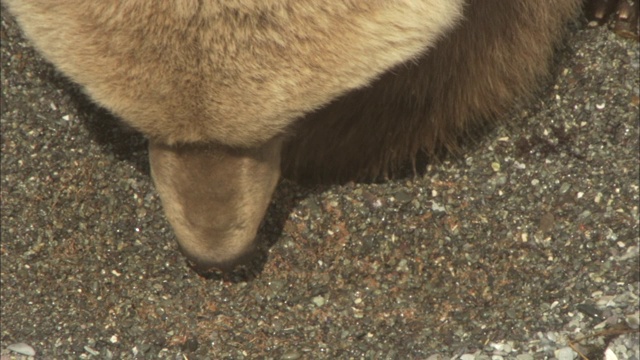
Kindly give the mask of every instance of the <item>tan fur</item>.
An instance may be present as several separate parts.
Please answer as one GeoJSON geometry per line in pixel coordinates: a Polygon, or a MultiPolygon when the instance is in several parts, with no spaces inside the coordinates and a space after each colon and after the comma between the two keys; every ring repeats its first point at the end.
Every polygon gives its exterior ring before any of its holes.
{"type": "Polygon", "coordinates": [[[64,73],[83,86],[93,99],[154,140],[168,143],[210,141],[237,146],[257,145],[281,133],[295,119],[351,89],[362,86],[390,67],[416,56],[453,26],[461,10],[461,0],[440,1],[436,0],[406,1],[392,0],[327,1],[307,0],[238,1],[216,0],[205,1],[185,0],[160,1],[10,0],[7,3],[27,35],[44,55],[64,73]]]}
{"type": "Polygon", "coordinates": [[[565,23],[573,16],[580,0],[358,0],[336,1],[298,0],[184,0],[166,1],[4,0],[31,40],[48,59],[83,88],[95,100],[149,137],[152,173],[167,214],[185,254],[202,270],[211,266],[228,267],[252,251],[253,240],[280,173],[281,149],[286,174],[302,180],[345,180],[387,174],[421,153],[432,155],[440,148],[457,149],[458,138],[508,109],[516,98],[526,94],[547,70],[548,61],[565,23]]]}
{"type": "Polygon", "coordinates": [[[150,165],[156,187],[162,199],[166,215],[179,239],[182,250],[189,257],[196,268],[205,271],[213,266],[223,269],[227,269],[249,257],[253,251],[253,240],[267,208],[280,175],[280,151],[283,139],[276,138],[259,147],[252,149],[234,149],[214,144],[196,145],[176,145],[172,146],[151,142],[149,149],[150,165]]]}

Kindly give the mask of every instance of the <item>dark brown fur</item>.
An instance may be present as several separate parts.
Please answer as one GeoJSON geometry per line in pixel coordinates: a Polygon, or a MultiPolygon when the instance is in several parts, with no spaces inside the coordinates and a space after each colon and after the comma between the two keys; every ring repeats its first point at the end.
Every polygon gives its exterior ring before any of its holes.
{"type": "Polygon", "coordinates": [[[575,13],[580,1],[521,1],[480,0],[470,1],[464,12],[465,20],[451,33],[417,61],[411,61],[394,68],[372,84],[347,95],[309,116],[296,126],[296,135],[284,149],[284,174],[305,182],[363,180],[392,174],[420,153],[431,157],[444,149],[457,153],[461,138],[467,137],[487,121],[496,119],[510,109],[516,101],[531,93],[542,78],[547,75],[554,47],[561,38],[566,23],[575,13]]]}

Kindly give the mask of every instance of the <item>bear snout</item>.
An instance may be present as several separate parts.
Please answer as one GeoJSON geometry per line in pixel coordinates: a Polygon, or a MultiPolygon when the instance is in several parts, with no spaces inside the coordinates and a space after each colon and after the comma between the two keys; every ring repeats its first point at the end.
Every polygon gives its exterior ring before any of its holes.
{"type": "Polygon", "coordinates": [[[150,141],[149,156],[152,176],[164,207],[165,213],[175,232],[180,247],[194,269],[201,271],[207,271],[213,268],[228,270],[247,261],[255,251],[255,238],[280,176],[280,154],[282,139],[276,138],[258,146],[241,149],[212,144],[171,145],[150,141]]]}

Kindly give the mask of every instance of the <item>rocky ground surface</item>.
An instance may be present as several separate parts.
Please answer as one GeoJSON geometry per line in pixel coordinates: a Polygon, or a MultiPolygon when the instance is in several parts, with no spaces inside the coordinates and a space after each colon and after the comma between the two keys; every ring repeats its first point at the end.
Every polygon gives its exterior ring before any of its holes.
{"type": "Polygon", "coordinates": [[[37,55],[21,35],[13,20],[3,11],[0,36],[2,61],[1,146],[1,351],[1,360],[19,358],[34,351],[38,359],[323,359],[604,359],[640,359],[638,330],[639,316],[639,50],[637,41],[620,39],[605,29],[575,29],[559,58],[554,80],[525,108],[516,112],[511,121],[469,148],[466,156],[426,168],[424,176],[375,184],[352,184],[309,189],[284,181],[278,188],[261,236],[271,252],[254,278],[201,278],[188,268],[178,249],[149,176],[144,139],[93,105],[37,55]]]}

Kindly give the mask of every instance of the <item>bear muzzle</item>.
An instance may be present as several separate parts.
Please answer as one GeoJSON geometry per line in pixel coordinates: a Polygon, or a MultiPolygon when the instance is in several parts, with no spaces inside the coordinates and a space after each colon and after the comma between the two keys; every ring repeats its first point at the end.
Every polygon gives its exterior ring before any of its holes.
{"type": "Polygon", "coordinates": [[[172,145],[151,141],[149,145],[149,156],[152,176],[162,201],[166,216],[173,228],[182,251],[189,260],[191,266],[201,274],[216,270],[229,271],[238,265],[248,262],[255,251],[255,238],[280,176],[280,158],[282,139],[276,137],[259,146],[244,148],[232,148],[216,144],[182,144],[172,145]]]}

